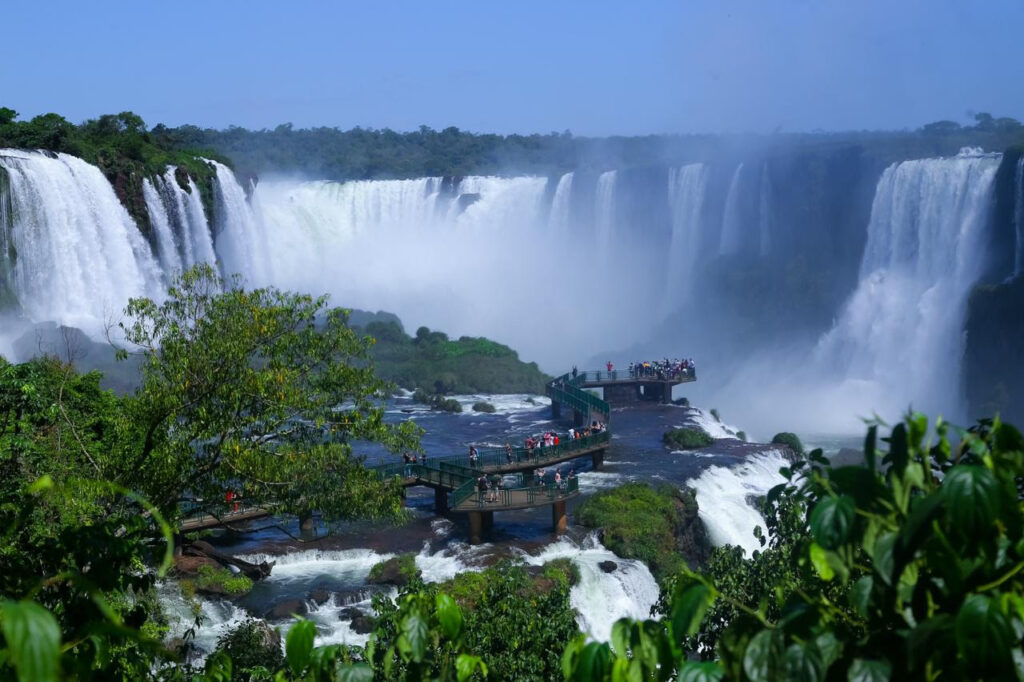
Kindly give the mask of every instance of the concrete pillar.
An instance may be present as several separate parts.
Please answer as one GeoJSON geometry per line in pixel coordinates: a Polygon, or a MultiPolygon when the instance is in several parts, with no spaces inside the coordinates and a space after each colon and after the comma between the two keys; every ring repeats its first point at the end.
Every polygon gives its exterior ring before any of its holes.
{"type": "Polygon", "coordinates": [[[593,452],[592,455],[592,465],[595,471],[599,469],[603,466],[604,453],[604,449],[593,452]]]}
{"type": "Polygon", "coordinates": [[[470,540],[471,544],[476,545],[481,543],[482,527],[482,513],[478,511],[472,511],[468,513],[470,525],[470,540]]]}
{"type": "Polygon", "coordinates": [[[566,533],[567,527],[566,500],[560,500],[553,503],[552,508],[552,514],[553,528],[556,533],[566,533]]]}
{"type": "Polygon", "coordinates": [[[559,419],[561,415],[561,404],[553,399],[551,405],[552,419],[559,419]]]}
{"type": "Polygon", "coordinates": [[[434,488],[434,511],[438,514],[445,514],[448,510],[448,497],[446,491],[442,488],[434,488]]]}
{"type": "Polygon", "coordinates": [[[482,529],[486,531],[492,529],[494,522],[494,511],[486,511],[481,513],[482,529]]]}

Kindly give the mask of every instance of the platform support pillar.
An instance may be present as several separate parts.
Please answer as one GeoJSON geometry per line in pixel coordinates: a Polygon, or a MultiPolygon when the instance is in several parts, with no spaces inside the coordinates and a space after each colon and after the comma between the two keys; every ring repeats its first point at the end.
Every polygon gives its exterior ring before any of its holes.
{"type": "Polygon", "coordinates": [[[553,503],[552,508],[552,520],[553,528],[556,533],[565,533],[567,529],[567,524],[566,503],[564,499],[553,503]]]}
{"type": "Polygon", "coordinates": [[[448,510],[448,496],[445,490],[441,488],[434,488],[434,511],[438,514],[445,514],[448,510]]]}
{"type": "Polygon", "coordinates": [[[603,465],[604,457],[604,448],[595,452],[591,456],[593,469],[596,470],[600,469],[603,465]]]}
{"type": "Polygon", "coordinates": [[[476,545],[481,543],[482,529],[482,513],[478,511],[472,511],[468,513],[470,526],[470,543],[476,545]]]}

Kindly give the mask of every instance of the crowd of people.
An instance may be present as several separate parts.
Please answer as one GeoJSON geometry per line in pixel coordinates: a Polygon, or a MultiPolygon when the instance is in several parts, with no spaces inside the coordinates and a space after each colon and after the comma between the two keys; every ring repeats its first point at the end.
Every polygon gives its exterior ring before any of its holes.
{"type": "Polygon", "coordinates": [[[662,360],[635,362],[629,364],[629,376],[636,378],[655,378],[659,380],[673,380],[679,378],[695,378],[695,365],[692,358],[680,359],[670,359],[666,358],[662,360]]]}

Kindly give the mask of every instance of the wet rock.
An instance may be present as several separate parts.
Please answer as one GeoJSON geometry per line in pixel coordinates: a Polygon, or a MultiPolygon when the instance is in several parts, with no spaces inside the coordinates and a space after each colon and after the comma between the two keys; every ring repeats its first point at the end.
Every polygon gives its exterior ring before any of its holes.
{"type": "Polygon", "coordinates": [[[369,634],[375,628],[375,619],[356,608],[350,607],[341,610],[339,614],[339,619],[343,621],[349,621],[351,629],[358,634],[369,634]]]}
{"type": "Polygon", "coordinates": [[[300,599],[291,599],[279,602],[272,607],[264,614],[264,618],[272,620],[289,619],[292,615],[306,615],[308,612],[308,607],[305,601],[300,599]]]}
{"type": "Polygon", "coordinates": [[[603,572],[607,573],[611,573],[615,571],[618,567],[616,562],[608,560],[598,563],[599,567],[603,572]]]}
{"type": "Polygon", "coordinates": [[[369,584],[402,586],[406,585],[411,579],[419,574],[415,564],[415,558],[412,554],[396,556],[373,566],[367,580],[369,584]]]}
{"type": "Polygon", "coordinates": [[[315,589],[309,593],[308,598],[316,604],[320,606],[328,602],[331,598],[331,594],[328,590],[322,589],[315,589]]]}
{"type": "Polygon", "coordinates": [[[215,570],[220,570],[221,566],[216,560],[203,556],[175,556],[171,573],[180,578],[193,578],[198,576],[201,567],[206,566],[215,570]]]}

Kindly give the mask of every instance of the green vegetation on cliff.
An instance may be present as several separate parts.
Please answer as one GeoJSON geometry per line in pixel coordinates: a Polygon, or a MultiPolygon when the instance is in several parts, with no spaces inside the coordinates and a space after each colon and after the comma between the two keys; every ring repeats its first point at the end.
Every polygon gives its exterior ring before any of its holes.
{"type": "Polygon", "coordinates": [[[228,158],[211,149],[171,147],[162,137],[149,131],[141,117],[129,111],[104,115],[77,125],[54,113],[37,116],[28,121],[18,121],[17,111],[0,106],[0,148],[38,149],[71,154],[99,167],[111,183],[119,199],[143,231],[148,234],[149,220],[142,192],[144,178],[162,175],[169,165],[182,169],[175,178],[184,191],[190,191],[185,177],[191,177],[199,190],[207,215],[212,216],[214,169],[202,157],[214,159],[230,165],[228,158]]]}
{"type": "Polygon", "coordinates": [[[485,338],[463,337],[451,341],[446,334],[423,327],[418,328],[415,338],[406,335],[398,318],[387,313],[353,313],[350,324],[377,340],[370,353],[378,375],[410,390],[420,389],[426,397],[422,402],[433,404],[432,396],[459,393],[542,393],[548,377],[533,363],[522,363],[515,351],[506,346],[485,338]]]}

